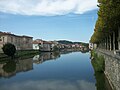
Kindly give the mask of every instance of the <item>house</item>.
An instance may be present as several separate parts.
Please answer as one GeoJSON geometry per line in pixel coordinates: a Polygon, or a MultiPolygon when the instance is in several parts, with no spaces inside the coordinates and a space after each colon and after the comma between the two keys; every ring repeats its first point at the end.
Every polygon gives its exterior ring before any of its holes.
{"type": "Polygon", "coordinates": [[[41,39],[37,39],[33,41],[33,49],[35,50],[39,50],[42,46],[43,48],[43,40],[41,39]]]}
{"type": "Polygon", "coordinates": [[[52,43],[47,41],[43,41],[43,45],[41,45],[42,47],[42,49],[40,50],[45,51],[52,51],[52,43]]]}
{"type": "Polygon", "coordinates": [[[17,50],[31,50],[32,49],[32,45],[33,37],[28,36],[24,36],[23,34],[23,36],[19,36],[14,34],[12,34],[9,32],[0,32],[0,52],[2,52],[2,48],[4,44],[9,43],[14,44],[17,50]]]}
{"type": "Polygon", "coordinates": [[[33,41],[33,49],[35,50],[46,51],[50,51],[51,45],[49,42],[45,41],[44,41],[41,39],[37,39],[33,41]]]}
{"type": "Polygon", "coordinates": [[[57,44],[51,41],[46,41],[39,39],[37,39],[33,41],[33,48],[34,50],[47,51],[53,51],[53,47],[57,44]]]}
{"type": "Polygon", "coordinates": [[[89,49],[92,50],[97,48],[97,44],[93,43],[89,43],[89,49]]]}

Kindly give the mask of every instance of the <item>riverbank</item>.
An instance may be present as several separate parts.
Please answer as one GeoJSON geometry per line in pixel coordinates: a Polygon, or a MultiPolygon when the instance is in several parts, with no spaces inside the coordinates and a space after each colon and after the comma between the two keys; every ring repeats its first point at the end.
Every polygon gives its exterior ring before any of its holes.
{"type": "MultiPolygon", "coordinates": [[[[18,50],[20,51],[16,51],[14,58],[17,59],[15,58],[20,58],[21,59],[33,57],[35,55],[41,53],[39,51],[35,50],[18,50]]],[[[7,60],[10,60],[12,58],[10,57],[9,57],[3,53],[0,53],[0,62],[7,60]]]]}
{"type": "Polygon", "coordinates": [[[120,65],[120,61],[119,56],[112,54],[112,52],[99,49],[95,49],[97,50],[92,51],[91,56],[92,54],[92,60],[93,58],[92,62],[94,62],[94,59],[98,61],[99,60],[100,62],[100,60],[95,58],[95,56],[93,56],[93,52],[96,53],[98,58],[100,58],[102,56],[104,59],[104,73],[109,82],[109,83],[112,88],[112,90],[120,90],[120,85],[119,87],[120,79],[120,72],[119,74],[120,70],[120,67],[119,69],[120,65]]]}
{"type": "Polygon", "coordinates": [[[99,87],[100,90],[114,90],[112,85],[111,84],[110,80],[108,79],[105,73],[105,57],[104,59],[103,55],[98,55],[94,50],[92,51],[91,52],[91,63],[94,69],[95,75],[94,73],[96,80],[96,86],[99,87]],[[104,83],[101,83],[102,82],[104,83]]]}

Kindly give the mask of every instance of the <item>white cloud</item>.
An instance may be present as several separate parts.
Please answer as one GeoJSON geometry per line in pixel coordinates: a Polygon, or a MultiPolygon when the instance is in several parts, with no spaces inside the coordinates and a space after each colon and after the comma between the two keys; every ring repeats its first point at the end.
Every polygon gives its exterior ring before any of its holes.
{"type": "Polygon", "coordinates": [[[15,82],[17,83],[9,83],[9,85],[3,85],[1,86],[0,84],[0,90],[9,90],[7,89],[12,90],[96,90],[95,85],[96,84],[87,81],[81,80],[80,80],[73,82],[65,80],[42,80],[38,81],[28,81],[19,83],[15,82]]]}
{"type": "Polygon", "coordinates": [[[62,15],[70,13],[79,14],[81,14],[88,11],[93,10],[97,8],[97,0],[0,0],[0,12],[10,13],[15,14],[30,15],[40,15],[47,16],[62,15]]]}

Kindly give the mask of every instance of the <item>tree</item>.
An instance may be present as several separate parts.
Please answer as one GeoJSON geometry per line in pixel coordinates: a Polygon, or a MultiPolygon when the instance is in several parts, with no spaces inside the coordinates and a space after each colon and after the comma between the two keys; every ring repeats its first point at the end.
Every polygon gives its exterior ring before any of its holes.
{"type": "Polygon", "coordinates": [[[56,46],[54,46],[53,49],[53,51],[59,51],[59,48],[56,46]]]}
{"type": "Polygon", "coordinates": [[[14,45],[10,43],[8,43],[4,45],[2,49],[3,49],[4,54],[8,55],[9,56],[13,57],[16,52],[16,49],[14,45]]]}
{"type": "Polygon", "coordinates": [[[95,27],[95,29],[90,41],[94,43],[96,42],[98,43],[105,39],[105,38],[114,32],[118,32],[117,31],[120,26],[120,11],[119,13],[120,7],[120,0],[98,0],[99,6],[98,4],[99,9],[98,13],[98,17],[95,27]]]}

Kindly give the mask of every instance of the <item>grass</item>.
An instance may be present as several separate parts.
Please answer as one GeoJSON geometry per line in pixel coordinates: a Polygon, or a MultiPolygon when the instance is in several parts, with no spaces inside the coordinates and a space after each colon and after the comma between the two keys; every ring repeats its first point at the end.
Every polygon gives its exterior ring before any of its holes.
{"type": "MultiPolygon", "coordinates": [[[[39,54],[39,51],[35,50],[19,50],[21,51],[17,51],[15,54],[15,58],[13,59],[23,59],[32,58],[34,55],[39,54]]],[[[0,63],[1,63],[11,60],[11,57],[9,57],[3,53],[0,53],[0,63]]]]}
{"type": "Polygon", "coordinates": [[[92,51],[91,53],[92,57],[94,57],[92,61],[92,64],[95,70],[96,71],[100,72],[104,72],[105,68],[105,60],[103,56],[101,55],[102,56],[98,56],[97,52],[96,54],[95,51],[92,51]]]}

